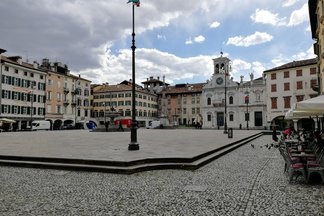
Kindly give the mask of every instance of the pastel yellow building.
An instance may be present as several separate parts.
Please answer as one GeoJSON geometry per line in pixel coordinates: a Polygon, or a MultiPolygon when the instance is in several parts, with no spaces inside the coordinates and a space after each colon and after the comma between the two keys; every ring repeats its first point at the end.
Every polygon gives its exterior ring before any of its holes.
{"type": "MultiPolygon", "coordinates": [[[[105,114],[109,110],[113,110],[118,111],[120,115],[117,119],[122,120],[124,127],[128,127],[131,125],[125,120],[131,120],[132,112],[132,87],[130,82],[126,81],[116,85],[102,84],[104,85],[94,85],[92,89],[93,98],[92,105],[91,117],[95,119],[99,125],[104,125],[106,121],[111,121],[105,114]]],[[[140,86],[136,86],[136,119],[140,127],[144,127],[146,125],[151,121],[156,120],[157,114],[157,96],[151,93],[146,89],[145,89],[140,86]]]]}

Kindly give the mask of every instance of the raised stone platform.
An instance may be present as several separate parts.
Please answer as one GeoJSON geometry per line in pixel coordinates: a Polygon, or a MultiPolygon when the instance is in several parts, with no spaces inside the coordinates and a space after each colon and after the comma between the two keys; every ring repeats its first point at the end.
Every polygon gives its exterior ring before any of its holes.
{"type": "Polygon", "coordinates": [[[253,131],[235,130],[231,139],[221,130],[194,130],[190,129],[166,130],[161,130],[139,129],[138,134],[139,151],[128,151],[128,146],[130,142],[130,132],[93,133],[87,130],[51,131],[15,132],[1,134],[0,155],[0,164],[4,165],[30,167],[63,169],[106,172],[123,173],[128,174],[145,170],[178,168],[185,169],[196,169],[214,159],[262,135],[262,131],[253,131]]]}

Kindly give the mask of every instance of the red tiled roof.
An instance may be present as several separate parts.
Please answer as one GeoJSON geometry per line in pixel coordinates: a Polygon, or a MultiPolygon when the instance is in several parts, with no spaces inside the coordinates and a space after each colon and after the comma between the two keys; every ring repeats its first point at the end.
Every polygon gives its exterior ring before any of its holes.
{"type": "MultiPolygon", "coordinates": [[[[119,84],[117,85],[105,85],[97,86],[93,93],[98,93],[115,92],[132,91],[132,87],[131,85],[119,84]]],[[[136,88],[135,90],[138,92],[142,92],[144,93],[153,95],[148,90],[141,88],[136,88]]]]}
{"type": "Polygon", "coordinates": [[[196,83],[194,84],[180,84],[173,86],[169,86],[164,89],[160,94],[164,93],[169,94],[186,94],[197,93],[201,93],[203,86],[207,83],[196,83]]]}
{"type": "MultiPolygon", "coordinates": [[[[44,71],[37,68],[34,68],[34,65],[29,63],[23,62],[21,64],[16,61],[15,61],[11,59],[9,58],[11,57],[2,56],[1,57],[1,61],[7,62],[13,64],[20,66],[21,66],[31,69],[44,72],[44,71]]],[[[16,57],[12,57],[13,58],[15,59],[16,58],[18,59],[18,56],[14,56],[16,57]]]]}
{"type": "Polygon", "coordinates": [[[293,68],[298,67],[305,66],[313,64],[317,64],[317,60],[316,58],[312,58],[312,59],[303,60],[290,62],[286,64],[280,66],[267,70],[264,71],[264,73],[270,72],[278,70],[293,68]]]}
{"type": "Polygon", "coordinates": [[[71,74],[70,75],[66,75],[68,76],[75,79],[80,79],[85,81],[92,82],[91,80],[88,80],[79,76],[78,76],[71,74]]]}

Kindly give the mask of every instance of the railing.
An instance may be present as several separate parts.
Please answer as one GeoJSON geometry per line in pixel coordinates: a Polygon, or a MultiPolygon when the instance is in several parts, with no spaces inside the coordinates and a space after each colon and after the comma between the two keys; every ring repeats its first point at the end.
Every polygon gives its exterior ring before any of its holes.
{"type": "Polygon", "coordinates": [[[66,94],[70,92],[70,90],[66,87],[64,87],[64,93],[66,93],[66,94]]]}

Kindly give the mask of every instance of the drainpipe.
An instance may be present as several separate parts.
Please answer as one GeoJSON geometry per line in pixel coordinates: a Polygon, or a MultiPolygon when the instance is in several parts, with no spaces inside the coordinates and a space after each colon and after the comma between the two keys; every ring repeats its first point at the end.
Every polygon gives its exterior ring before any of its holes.
{"type": "Polygon", "coordinates": [[[0,56],[0,81],[1,79],[0,84],[0,116],[2,116],[2,81],[3,83],[2,76],[2,66],[3,66],[1,58],[1,53],[0,56]]]}
{"type": "Polygon", "coordinates": [[[321,74],[319,60],[320,62],[319,57],[318,55],[317,59],[318,63],[317,61],[317,76],[318,90],[318,95],[321,95],[322,89],[321,77],[320,74],[321,74]]]}

